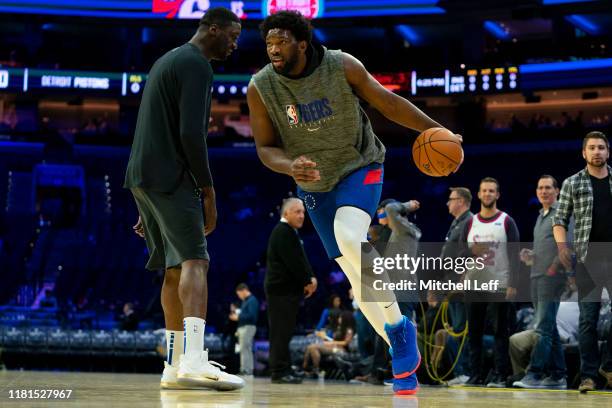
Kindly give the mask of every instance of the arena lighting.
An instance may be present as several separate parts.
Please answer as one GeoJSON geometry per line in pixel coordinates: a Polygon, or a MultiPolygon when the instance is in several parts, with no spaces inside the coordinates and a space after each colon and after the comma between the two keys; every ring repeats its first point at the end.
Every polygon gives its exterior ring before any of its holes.
{"type": "Polygon", "coordinates": [[[507,41],[510,40],[510,36],[508,32],[497,23],[492,21],[485,21],[484,24],[484,28],[491,34],[498,39],[503,41],[507,41]]]}
{"type": "Polygon", "coordinates": [[[413,27],[406,25],[399,25],[395,27],[395,31],[407,42],[412,45],[417,45],[421,42],[422,38],[413,27]]]}
{"type": "Polygon", "coordinates": [[[600,31],[600,26],[590,20],[586,17],[582,15],[570,15],[565,17],[566,20],[572,24],[577,28],[591,35],[598,35],[600,31]]]}
{"type": "Polygon", "coordinates": [[[612,59],[598,59],[594,60],[571,61],[565,62],[542,63],[534,64],[524,64],[519,67],[521,74],[526,74],[552,72],[569,71],[595,69],[612,68],[612,59]]]}
{"type": "Polygon", "coordinates": [[[315,28],[313,31],[313,33],[317,40],[322,43],[326,43],[328,39],[328,38],[327,34],[323,30],[319,28],[315,28]]]}
{"type": "Polygon", "coordinates": [[[596,1],[594,0],[543,0],[543,5],[554,5],[561,4],[578,3],[582,3],[596,1]]]}
{"type": "Polygon", "coordinates": [[[82,0],[0,0],[0,13],[12,13],[42,15],[72,16],[102,18],[137,19],[199,19],[211,7],[225,7],[231,9],[239,18],[252,20],[265,18],[270,12],[287,9],[296,9],[313,18],[338,18],[375,16],[444,14],[445,10],[437,6],[438,0],[381,0],[377,1],[365,0],[263,0],[255,1],[233,0],[122,0],[87,1],[82,0]]]}

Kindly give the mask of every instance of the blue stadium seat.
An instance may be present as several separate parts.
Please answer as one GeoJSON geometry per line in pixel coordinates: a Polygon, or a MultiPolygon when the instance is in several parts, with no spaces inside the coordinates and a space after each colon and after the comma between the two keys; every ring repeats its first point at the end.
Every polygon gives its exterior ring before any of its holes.
{"type": "Polygon", "coordinates": [[[87,351],[91,350],[92,343],[91,332],[82,330],[78,330],[69,332],[69,337],[70,347],[72,352],[79,351],[87,351]]]}
{"type": "Polygon", "coordinates": [[[37,327],[32,328],[34,329],[26,329],[24,339],[24,344],[29,347],[38,349],[36,351],[41,351],[40,349],[47,347],[47,330],[44,328],[41,329],[37,327]]]}
{"type": "Polygon", "coordinates": [[[12,327],[4,332],[3,341],[3,346],[6,348],[19,348],[24,346],[24,337],[25,329],[12,327]]]}
{"type": "Polygon", "coordinates": [[[134,341],[135,349],[141,351],[155,351],[159,343],[159,337],[155,336],[153,332],[149,331],[138,331],[134,333],[134,341]]]}
{"type": "Polygon", "coordinates": [[[92,349],[100,351],[107,350],[105,351],[112,350],[114,346],[113,341],[113,337],[111,332],[103,330],[94,331],[91,336],[91,341],[92,349]]]}
{"type": "Polygon", "coordinates": [[[69,350],[70,346],[69,332],[60,328],[56,328],[48,332],[47,337],[47,344],[49,349],[62,350],[69,350]]]}

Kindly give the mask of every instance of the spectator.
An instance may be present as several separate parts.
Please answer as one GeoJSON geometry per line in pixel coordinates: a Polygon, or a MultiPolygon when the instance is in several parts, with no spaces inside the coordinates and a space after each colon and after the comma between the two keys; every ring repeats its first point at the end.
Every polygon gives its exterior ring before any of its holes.
{"type": "Polygon", "coordinates": [[[532,353],[529,368],[524,378],[519,381],[515,381],[513,385],[522,388],[554,388],[563,389],[567,388],[565,361],[556,323],[556,316],[558,311],[560,297],[565,287],[566,279],[565,271],[561,270],[552,228],[552,220],[558,207],[557,198],[559,191],[556,179],[548,175],[544,175],[539,178],[536,191],[537,197],[542,206],[534,228],[533,250],[524,248],[521,253],[521,260],[531,266],[531,285],[532,299],[535,309],[535,330],[538,340],[532,353]]]}
{"type": "Polygon", "coordinates": [[[119,326],[120,330],[129,331],[134,331],[138,329],[139,319],[135,311],[133,303],[124,303],[123,312],[119,319],[120,321],[119,326]]]}
{"type": "Polygon", "coordinates": [[[267,256],[267,271],[265,276],[264,285],[268,306],[270,353],[269,361],[271,374],[271,382],[276,383],[287,383],[292,384],[301,383],[301,378],[296,377],[291,368],[289,345],[296,323],[297,314],[302,298],[308,298],[316,291],[317,283],[297,230],[303,226],[305,211],[302,201],[296,198],[290,198],[285,200],[281,208],[281,219],[272,232],[268,243],[267,256]]]}
{"type": "Polygon", "coordinates": [[[607,163],[609,156],[609,141],[603,132],[594,131],[587,134],[583,141],[582,155],[586,162],[586,167],[563,182],[559,202],[559,207],[553,219],[553,232],[559,251],[560,260],[567,270],[573,270],[572,256],[577,260],[575,281],[578,289],[580,311],[579,334],[579,345],[581,360],[581,383],[578,389],[583,393],[595,390],[598,371],[606,380],[608,386],[612,386],[612,331],[608,332],[606,360],[600,361],[597,333],[597,325],[601,304],[602,290],[607,287],[608,293],[612,293],[612,252],[609,247],[612,240],[612,169],[607,163]],[[572,249],[566,235],[571,215],[575,217],[575,230],[572,249]]]}
{"type": "Polygon", "coordinates": [[[343,311],[338,318],[336,330],[331,338],[321,333],[317,334],[323,339],[323,343],[314,343],[309,345],[306,350],[304,357],[303,368],[305,372],[310,368],[309,376],[312,378],[318,378],[321,359],[322,356],[346,353],[355,333],[355,322],[351,311],[343,311]]]}
{"type": "Polygon", "coordinates": [[[43,308],[56,309],[58,306],[57,298],[55,296],[52,289],[45,289],[43,298],[40,301],[40,307],[43,308]]]}
{"type": "Polygon", "coordinates": [[[342,311],[341,305],[342,301],[340,296],[336,294],[332,294],[329,302],[329,306],[323,310],[318,323],[316,327],[316,332],[324,331],[326,335],[331,337],[335,331],[338,319],[342,311]]]}
{"type": "Polygon", "coordinates": [[[242,302],[239,315],[238,313],[230,314],[230,319],[238,322],[238,327],[237,331],[238,341],[240,348],[240,373],[249,376],[253,374],[253,339],[255,335],[259,311],[259,303],[255,296],[250,292],[249,288],[245,283],[241,283],[236,288],[236,293],[238,297],[242,302]]]}
{"type": "MultiPolygon", "coordinates": [[[[511,335],[509,342],[509,350],[513,371],[516,376],[526,374],[535,347],[539,340],[539,336],[533,328],[511,335]]],[[[561,344],[577,344],[578,340],[578,329],[579,307],[576,300],[568,299],[568,301],[561,302],[556,317],[556,325],[560,338],[561,344]]],[[[554,388],[563,389],[562,384],[554,385],[550,384],[545,388],[554,388]]],[[[545,386],[546,381],[542,381],[545,386]]]]}
{"type": "MultiPolygon", "coordinates": [[[[459,256],[459,241],[461,233],[465,227],[465,225],[473,215],[470,210],[472,198],[472,195],[469,189],[464,187],[451,187],[449,197],[447,203],[449,213],[454,217],[445,238],[445,242],[441,251],[441,258],[455,258],[459,256]]],[[[449,295],[449,303],[448,308],[452,325],[453,332],[460,333],[464,331],[466,322],[467,313],[462,292],[449,295]]],[[[468,381],[469,377],[469,372],[466,348],[464,348],[456,365],[453,371],[454,378],[448,381],[448,385],[461,385],[468,381]]],[[[461,276],[452,271],[447,278],[456,281],[460,280],[461,276]]],[[[449,336],[449,342],[458,342],[455,337],[449,336]]],[[[460,345],[456,343],[456,348],[460,345]]]]}
{"type": "Polygon", "coordinates": [[[372,353],[375,333],[373,328],[361,310],[358,303],[353,294],[353,289],[349,287],[348,294],[349,299],[352,303],[353,313],[355,321],[358,346],[359,352],[362,358],[368,358],[372,353]]]}
{"type": "Polygon", "coordinates": [[[506,386],[506,378],[509,372],[508,341],[513,320],[509,301],[515,297],[518,278],[519,257],[518,248],[507,243],[516,243],[520,241],[518,229],[514,220],[505,212],[498,210],[497,205],[500,195],[499,183],[495,178],[487,177],[480,181],[478,197],[481,202],[480,212],[470,218],[466,224],[460,238],[461,247],[467,243],[467,249],[460,249],[460,255],[484,259],[484,268],[466,271],[466,279],[486,281],[491,279],[499,282],[498,291],[483,291],[472,299],[467,310],[470,332],[469,337],[471,376],[467,383],[471,385],[485,384],[490,388],[502,388],[506,386]],[[483,362],[483,338],[488,308],[491,313],[495,332],[494,368],[492,377],[488,381],[483,362]]]}

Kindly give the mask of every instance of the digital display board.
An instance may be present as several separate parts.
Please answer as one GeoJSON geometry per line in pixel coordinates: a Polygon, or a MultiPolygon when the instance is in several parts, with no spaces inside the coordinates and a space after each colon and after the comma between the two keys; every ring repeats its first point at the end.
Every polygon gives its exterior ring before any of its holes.
{"type": "Polygon", "coordinates": [[[491,93],[512,92],[519,89],[519,71],[517,67],[499,67],[495,68],[466,69],[458,70],[446,70],[429,73],[423,73],[412,70],[410,81],[411,94],[414,96],[427,96],[461,94],[474,94],[491,93]]]}
{"type": "MultiPolygon", "coordinates": [[[[124,96],[137,96],[142,93],[148,76],[146,73],[75,71],[20,68],[6,68],[0,67],[0,92],[44,94],[65,94],[82,95],[93,94],[101,96],[117,97],[124,96]]],[[[222,74],[214,76],[213,94],[236,96],[245,95],[251,75],[242,75],[222,74]]]]}
{"type": "Polygon", "coordinates": [[[6,68],[0,67],[0,93],[4,90],[10,91],[10,92],[22,90],[24,85],[24,69],[12,68],[6,68]]]}
{"type": "MultiPolygon", "coordinates": [[[[0,92],[4,90],[13,93],[34,93],[93,94],[112,97],[129,96],[137,96],[142,93],[147,79],[147,73],[129,72],[106,72],[5,68],[0,67],[0,92]]],[[[380,73],[371,73],[386,89],[395,92],[405,92],[415,96],[439,96],[457,94],[474,94],[511,92],[518,89],[518,67],[501,68],[466,69],[458,71],[444,70],[426,73],[419,71],[380,73]]],[[[220,74],[214,76],[213,95],[239,96],[245,95],[251,76],[236,74],[220,74]]]]}
{"type": "Polygon", "coordinates": [[[0,0],[0,13],[13,13],[104,18],[165,19],[199,19],[210,7],[224,7],[230,9],[240,18],[261,19],[280,10],[297,10],[309,18],[329,18],[427,14],[443,14],[445,10],[436,6],[439,0],[381,0],[377,1],[365,0],[200,0],[105,0],[101,1],[85,0],[0,0]]]}
{"type": "Polygon", "coordinates": [[[371,73],[377,81],[387,89],[394,92],[408,91],[410,88],[410,77],[409,73],[403,72],[397,73],[371,73]]]}

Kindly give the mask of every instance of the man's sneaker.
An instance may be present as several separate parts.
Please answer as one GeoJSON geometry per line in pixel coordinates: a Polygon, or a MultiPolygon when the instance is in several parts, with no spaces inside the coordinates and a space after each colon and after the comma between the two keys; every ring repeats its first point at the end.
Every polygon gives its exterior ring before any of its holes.
{"type": "Polygon", "coordinates": [[[184,389],[187,387],[181,386],[178,382],[177,375],[178,367],[174,367],[165,361],[164,362],[164,368],[161,379],[160,384],[160,389],[184,389]]]}
{"type": "Polygon", "coordinates": [[[296,377],[290,374],[280,377],[272,377],[270,381],[274,384],[301,384],[303,380],[299,377],[296,377]]]}
{"type": "Polygon", "coordinates": [[[599,368],[599,374],[603,376],[607,381],[607,385],[608,387],[612,387],[612,372],[607,372],[602,369],[602,368],[599,368]]]}
{"type": "Polygon", "coordinates": [[[521,380],[513,382],[513,386],[515,387],[529,389],[539,389],[544,388],[542,384],[542,380],[537,378],[533,374],[527,373],[521,380]]]}
{"type": "Polygon", "coordinates": [[[500,376],[496,375],[491,378],[491,379],[486,385],[487,388],[504,388],[506,387],[506,383],[504,379],[500,376]]]}
{"type": "Polygon", "coordinates": [[[567,381],[565,377],[562,377],[558,379],[555,379],[551,377],[546,377],[546,378],[542,380],[541,384],[542,388],[551,389],[560,389],[564,390],[567,389],[567,381]]]}
{"type": "Polygon", "coordinates": [[[226,368],[222,365],[213,361],[208,361],[208,352],[204,350],[198,358],[186,358],[186,355],[181,355],[179,367],[177,374],[178,382],[180,385],[210,388],[222,391],[236,390],[244,387],[245,383],[243,379],[237,376],[226,373],[221,370],[226,368]]]}
{"type": "Polygon", "coordinates": [[[460,375],[448,381],[447,384],[449,386],[454,386],[463,385],[467,383],[467,381],[471,378],[466,375],[460,375]]]}
{"type": "Polygon", "coordinates": [[[417,378],[416,373],[413,373],[407,377],[399,378],[395,377],[393,380],[393,390],[396,395],[412,395],[416,394],[419,388],[419,384],[417,378]]]}
{"type": "Polygon", "coordinates": [[[581,382],[578,389],[580,393],[585,393],[589,391],[595,391],[596,387],[594,380],[590,378],[586,378],[581,381],[581,382]]]}
{"type": "Polygon", "coordinates": [[[484,385],[484,381],[481,375],[474,375],[470,377],[464,385],[469,386],[480,386],[484,385]]]}
{"type": "Polygon", "coordinates": [[[412,322],[404,316],[402,316],[402,321],[394,325],[385,324],[384,329],[387,334],[391,344],[389,351],[392,357],[392,366],[394,378],[398,379],[407,378],[418,369],[421,359],[418,349],[416,339],[416,328],[412,322]]]}

